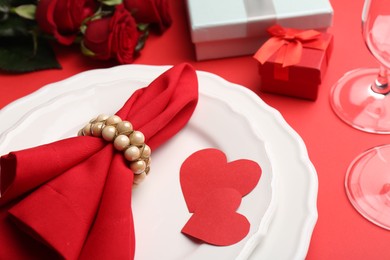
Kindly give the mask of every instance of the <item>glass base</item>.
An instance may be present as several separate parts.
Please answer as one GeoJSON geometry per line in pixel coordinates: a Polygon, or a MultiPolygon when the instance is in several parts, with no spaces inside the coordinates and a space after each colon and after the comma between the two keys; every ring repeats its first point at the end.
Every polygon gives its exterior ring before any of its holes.
{"type": "Polygon", "coordinates": [[[390,99],[390,94],[381,94],[374,92],[371,88],[371,86],[376,80],[379,70],[378,68],[360,68],[346,73],[333,87],[331,91],[330,101],[333,109],[337,115],[344,121],[353,127],[366,132],[382,134],[390,134],[390,99]]]}
{"type": "Polygon", "coordinates": [[[363,153],[354,160],[350,166],[347,173],[345,183],[347,195],[353,206],[368,220],[383,228],[390,230],[390,144],[373,148],[363,153]]]}

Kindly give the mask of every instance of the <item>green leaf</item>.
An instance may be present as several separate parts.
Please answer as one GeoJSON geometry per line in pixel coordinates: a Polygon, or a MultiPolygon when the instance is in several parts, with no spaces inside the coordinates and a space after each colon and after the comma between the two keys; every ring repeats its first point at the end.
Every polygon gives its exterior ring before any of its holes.
{"type": "Polygon", "coordinates": [[[16,73],[21,73],[34,71],[48,69],[60,69],[61,67],[57,60],[51,47],[46,40],[39,38],[35,50],[33,37],[20,37],[4,38],[0,39],[0,70],[16,73]]]}
{"type": "Polygon", "coordinates": [[[0,22],[0,37],[9,37],[22,36],[26,36],[30,35],[32,28],[35,24],[33,21],[27,20],[15,15],[11,15],[4,21],[0,22]]]}
{"type": "Polygon", "coordinates": [[[29,5],[21,5],[13,9],[14,12],[21,17],[32,20],[36,19],[35,18],[36,6],[32,4],[27,4],[29,5]]]}
{"type": "Polygon", "coordinates": [[[113,6],[117,5],[122,4],[123,0],[100,0],[101,3],[108,6],[113,6]]]}

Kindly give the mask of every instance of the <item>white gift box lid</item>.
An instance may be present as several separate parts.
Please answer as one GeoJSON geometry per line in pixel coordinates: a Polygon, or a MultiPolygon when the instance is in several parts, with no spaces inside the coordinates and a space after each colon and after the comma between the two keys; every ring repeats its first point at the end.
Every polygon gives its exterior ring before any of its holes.
{"type": "Polygon", "coordinates": [[[325,30],[332,24],[333,14],[333,10],[328,0],[187,0],[188,15],[190,23],[192,41],[195,45],[198,60],[252,54],[257,50],[268,35],[266,31],[268,27],[276,23],[282,26],[300,29],[310,29],[325,30]]]}

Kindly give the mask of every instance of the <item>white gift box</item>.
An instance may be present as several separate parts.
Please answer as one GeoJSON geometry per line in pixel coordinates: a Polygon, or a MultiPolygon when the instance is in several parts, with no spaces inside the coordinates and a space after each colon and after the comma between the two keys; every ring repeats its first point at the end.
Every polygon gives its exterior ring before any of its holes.
{"type": "Polygon", "coordinates": [[[269,36],[266,30],[272,25],[279,24],[284,27],[289,27],[299,29],[313,29],[324,31],[332,24],[333,10],[328,0],[187,0],[187,7],[192,41],[195,46],[197,60],[202,60],[254,54],[269,36]]]}

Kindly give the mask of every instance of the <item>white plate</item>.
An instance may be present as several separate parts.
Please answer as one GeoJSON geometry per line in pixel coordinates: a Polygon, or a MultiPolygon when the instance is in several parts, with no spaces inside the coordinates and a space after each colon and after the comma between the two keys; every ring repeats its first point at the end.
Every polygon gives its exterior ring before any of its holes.
{"type": "MultiPolygon", "coordinates": [[[[153,153],[153,170],[147,181],[134,191],[133,204],[137,240],[136,259],[245,259],[255,249],[250,258],[259,259],[300,259],[305,257],[313,228],[317,219],[316,200],[318,184],[315,171],[309,160],[305,146],[301,139],[287,124],[278,112],[268,106],[252,92],[245,88],[228,82],[210,73],[198,72],[200,92],[200,100],[197,108],[187,127],[166,144],[153,153]],[[182,162],[190,153],[205,147],[215,147],[225,152],[230,160],[241,158],[248,158],[259,162],[264,171],[258,186],[249,195],[244,198],[239,211],[249,219],[251,226],[250,234],[239,243],[228,247],[217,247],[204,244],[194,244],[179,231],[189,217],[178,183],[178,170],[182,162]],[[243,144],[232,141],[235,135],[243,136],[243,144]],[[167,157],[163,155],[177,150],[181,151],[167,157]],[[274,183],[277,175],[279,181],[274,183]]],[[[95,70],[82,73],[63,81],[49,85],[34,93],[11,104],[0,111],[0,122],[8,122],[0,126],[0,154],[56,140],[73,135],[84,123],[97,114],[115,112],[135,89],[146,85],[168,68],[137,65],[126,65],[109,69],[95,70]]]]}
{"type": "MultiPolygon", "coordinates": [[[[240,255],[244,256],[249,254],[255,245],[265,234],[275,207],[273,192],[274,182],[270,163],[262,138],[253,130],[249,119],[242,114],[236,105],[230,104],[211,92],[201,91],[198,105],[188,125],[173,138],[153,153],[153,165],[147,182],[134,190],[132,200],[137,242],[136,259],[183,259],[183,257],[195,259],[218,259],[225,259],[240,255]],[[198,150],[209,147],[217,148],[226,153],[229,161],[244,158],[255,160],[260,164],[263,170],[261,180],[255,189],[243,199],[239,211],[246,216],[251,224],[251,228],[247,237],[235,245],[227,247],[219,247],[196,243],[179,232],[191,216],[187,209],[181,190],[179,180],[180,165],[189,155],[198,150]]],[[[146,86],[150,82],[131,79],[115,80],[97,84],[86,78],[78,81],[77,85],[86,87],[63,93],[34,108],[8,131],[4,132],[0,137],[0,150],[1,154],[73,136],[89,119],[102,112],[113,114],[137,88],[146,86]]]]}

